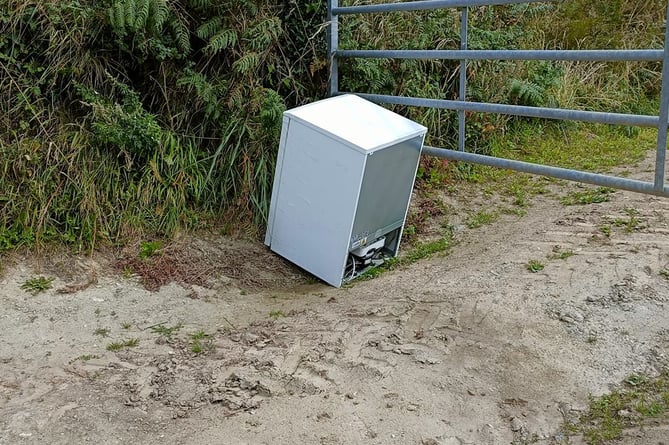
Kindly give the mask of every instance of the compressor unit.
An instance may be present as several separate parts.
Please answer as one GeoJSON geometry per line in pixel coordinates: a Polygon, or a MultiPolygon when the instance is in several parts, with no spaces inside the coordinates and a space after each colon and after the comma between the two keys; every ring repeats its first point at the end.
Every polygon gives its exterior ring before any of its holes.
{"type": "Polygon", "coordinates": [[[397,254],[425,135],[427,128],[355,95],[340,95],[284,112],[278,156],[271,199],[265,243],[273,251],[332,285],[338,287],[397,254]]]}

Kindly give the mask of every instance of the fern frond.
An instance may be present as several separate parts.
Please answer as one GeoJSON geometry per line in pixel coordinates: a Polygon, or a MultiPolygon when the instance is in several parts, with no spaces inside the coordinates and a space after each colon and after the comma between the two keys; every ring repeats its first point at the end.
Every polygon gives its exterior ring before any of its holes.
{"type": "Polygon", "coordinates": [[[253,27],[246,33],[247,37],[250,41],[250,47],[255,50],[260,51],[264,50],[272,43],[278,40],[283,31],[281,20],[277,17],[272,17],[262,21],[253,27]]]}
{"type": "Polygon", "coordinates": [[[177,46],[183,53],[187,53],[191,51],[190,36],[190,32],[187,23],[186,23],[177,17],[175,15],[174,17],[170,17],[169,24],[170,27],[173,31],[177,42],[177,46]]]}
{"type": "Polygon", "coordinates": [[[213,1],[209,0],[190,0],[189,3],[190,6],[199,9],[203,9],[211,5],[213,1]]]}
{"type": "Polygon", "coordinates": [[[255,69],[258,65],[260,60],[258,53],[254,52],[249,52],[235,61],[232,65],[233,70],[234,70],[241,74],[244,74],[255,69]]]}
{"type": "Polygon", "coordinates": [[[543,106],[545,102],[545,89],[535,83],[525,80],[513,79],[510,86],[510,96],[518,103],[522,105],[533,106],[543,106]]]}
{"type": "Polygon", "coordinates": [[[124,34],[126,26],[125,16],[124,1],[116,1],[112,6],[109,11],[110,21],[111,26],[117,34],[124,34]]]}
{"type": "Polygon", "coordinates": [[[169,7],[166,0],[149,0],[151,13],[149,25],[153,31],[157,33],[161,32],[170,15],[169,7]]]}
{"type": "Polygon", "coordinates": [[[259,11],[257,6],[255,2],[248,0],[241,0],[239,6],[240,6],[245,9],[249,14],[253,15],[257,15],[259,11]]]}
{"type": "Polygon", "coordinates": [[[136,20],[134,24],[137,30],[145,28],[147,24],[149,18],[150,10],[150,0],[135,0],[137,9],[135,19],[136,20]]]}
{"type": "Polygon", "coordinates": [[[262,123],[267,127],[277,126],[282,120],[283,113],[286,109],[285,103],[280,95],[275,91],[271,89],[264,89],[264,93],[265,97],[262,106],[260,116],[262,123]]]}
{"type": "Polygon", "coordinates": [[[136,23],[136,0],[124,0],[123,3],[123,11],[124,9],[126,27],[133,32],[137,30],[136,23]]]}
{"type": "Polygon", "coordinates": [[[227,29],[220,32],[213,37],[209,42],[204,50],[210,54],[215,54],[226,48],[227,48],[233,45],[237,42],[237,33],[231,29],[227,29]]]}
{"type": "Polygon", "coordinates": [[[198,27],[196,31],[196,35],[201,39],[206,40],[210,38],[216,34],[220,30],[222,23],[222,19],[219,15],[209,20],[198,27]]]}
{"type": "Polygon", "coordinates": [[[245,90],[241,84],[237,84],[239,85],[233,89],[229,94],[227,104],[228,108],[233,109],[238,109],[246,104],[248,97],[245,90]]]}

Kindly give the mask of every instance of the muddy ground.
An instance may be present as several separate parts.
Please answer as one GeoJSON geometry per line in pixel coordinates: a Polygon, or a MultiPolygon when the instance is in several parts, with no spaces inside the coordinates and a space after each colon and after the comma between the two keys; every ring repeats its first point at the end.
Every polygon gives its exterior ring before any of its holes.
{"type": "MultiPolygon", "coordinates": [[[[669,200],[620,191],[611,194],[609,202],[576,206],[562,205],[560,198],[584,187],[547,181],[549,193],[532,197],[525,216],[504,214],[495,222],[472,230],[465,224],[474,212],[504,204],[504,196],[486,195],[475,184],[442,193],[455,234],[454,245],[446,252],[339,290],[326,286],[272,255],[261,243],[213,236],[181,240],[163,252],[173,262],[165,266],[177,282],[140,281],[127,252],[79,257],[43,253],[37,257],[5,258],[0,285],[0,444],[394,444],[579,444],[583,439],[565,434],[560,425],[586,408],[589,394],[602,395],[632,373],[656,374],[666,365],[669,352],[669,200]],[[29,278],[39,275],[55,277],[50,290],[33,295],[20,287],[29,278]],[[179,269],[199,276],[198,284],[184,284],[179,269]],[[546,266],[534,274],[525,266],[533,258],[546,266]],[[116,352],[107,349],[111,343],[131,344],[116,352]]],[[[669,426],[655,423],[625,433],[624,444],[669,443],[669,426]]]]}

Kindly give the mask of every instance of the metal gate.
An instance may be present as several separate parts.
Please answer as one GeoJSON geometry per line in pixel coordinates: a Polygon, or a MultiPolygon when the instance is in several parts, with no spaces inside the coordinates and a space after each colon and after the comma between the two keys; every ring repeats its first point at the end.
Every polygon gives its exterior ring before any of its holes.
{"type": "MultiPolygon", "coordinates": [[[[665,26],[665,41],[663,50],[642,49],[628,50],[468,50],[468,8],[473,7],[546,2],[546,0],[431,0],[356,6],[339,6],[338,0],[328,0],[328,51],[330,62],[329,95],[344,93],[339,91],[338,58],[349,58],[440,59],[460,61],[459,100],[448,100],[369,94],[358,92],[353,93],[378,103],[437,108],[458,111],[459,123],[458,150],[429,147],[424,147],[423,153],[437,157],[480,164],[586,183],[669,197],[669,187],[665,186],[665,167],[669,113],[669,26],[665,26]],[[468,60],[515,60],[578,61],[659,61],[663,63],[660,107],[658,116],[627,114],[474,102],[466,101],[466,72],[468,60]],[[649,182],[519,161],[467,152],[465,148],[465,112],[497,113],[518,116],[657,128],[658,134],[657,139],[654,182],[649,182]],[[441,8],[459,8],[461,17],[461,44],[459,50],[342,50],[338,48],[339,16],[357,14],[404,11],[432,10],[441,8]]],[[[669,23],[669,5],[666,23],[669,23]]]]}

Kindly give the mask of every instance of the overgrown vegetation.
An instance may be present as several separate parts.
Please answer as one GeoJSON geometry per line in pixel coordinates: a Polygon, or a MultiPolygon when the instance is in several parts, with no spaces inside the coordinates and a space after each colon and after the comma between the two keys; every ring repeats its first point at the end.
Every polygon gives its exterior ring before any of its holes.
{"type": "MultiPolygon", "coordinates": [[[[325,47],[325,2],[309,0],[249,0],[216,2],[209,0],[0,0],[0,237],[0,251],[54,241],[68,243],[76,249],[88,249],[101,242],[119,243],[172,236],[177,230],[204,227],[220,219],[265,222],[283,110],[324,97],[327,78],[325,47]]],[[[470,48],[565,48],[662,47],[664,4],[660,0],[619,2],[574,0],[470,9],[470,48]]],[[[643,63],[471,61],[468,66],[468,100],[655,114],[660,82],[658,63],[643,63]]],[[[467,142],[469,149],[484,153],[503,154],[527,160],[596,170],[640,159],[650,133],[631,128],[583,127],[468,112],[467,142]],[[643,142],[635,152],[618,148],[632,137],[643,142]]],[[[341,17],[341,45],[348,48],[384,48],[399,42],[408,49],[450,49],[459,47],[459,17],[456,9],[341,17]]],[[[342,90],[457,99],[458,62],[356,59],[342,62],[342,90]]],[[[398,111],[428,126],[428,144],[453,148],[457,126],[456,113],[436,109],[396,107],[398,111]]],[[[428,189],[477,174],[470,166],[423,159],[418,184],[428,189]]],[[[140,255],[146,260],[161,248],[144,243],[140,255]]]]}
{"type": "MultiPolygon", "coordinates": [[[[469,49],[557,49],[660,48],[663,44],[664,3],[657,1],[611,2],[574,0],[567,2],[534,3],[469,9],[469,49]]],[[[630,113],[657,114],[661,67],[656,63],[555,62],[545,61],[469,61],[467,99],[473,101],[630,113]]],[[[606,172],[613,166],[636,163],[654,143],[655,131],[633,128],[588,125],[467,112],[466,150],[564,167],[606,172]]],[[[347,16],[343,19],[341,45],[349,49],[459,49],[459,11],[451,10],[347,16]]],[[[342,90],[446,99],[458,99],[460,61],[433,60],[349,59],[340,64],[342,90]]],[[[430,128],[426,142],[434,147],[457,148],[457,121],[455,112],[425,108],[396,107],[396,109],[430,128]]],[[[453,162],[444,174],[444,167],[424,158],[420,175],[433,181],[445,178],[481,180],[479,172],[489,169],[453,162]]]]}
{"type": "Polygon", "coordinates": [[[270,0],[217,2],[205,0],[68,0],[62,1],[0,0],[0,191],[0,250],[47,241],[67,242],[78,248],[88,248],[100,241],[118,241],[148,233],[159,236],[171,235],[180,227],[197,227],[229,208],[260,223],[266,214],[282,112],[287,108],[325,95],[324,33],[317,32],[325,17],[324,4],[299,0],[276,2],[270,0]]]}
{"type": "Polygon", "coordinates": [[[581,416],[578,422],[565,424],[565,429],[570,432],[582,434],[588,444],[597,445],[611,442],[621,438],[625,429],[647,425],[654,421],[665,422],[669,419],[669,375],[666,371],[655,378],[644,375],[632,375],[627,378],[621,387],[611,393],[598,397],[591,397],[588,410],[581,416]]]}

